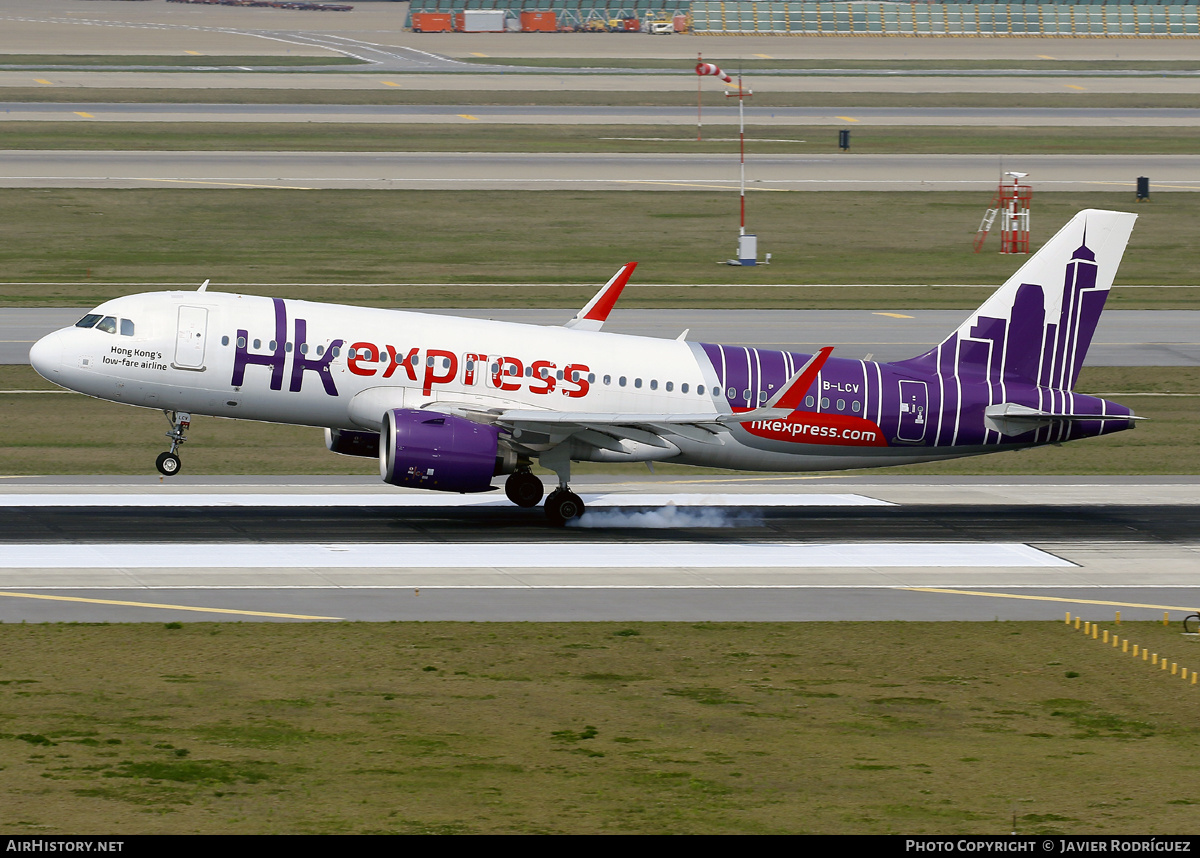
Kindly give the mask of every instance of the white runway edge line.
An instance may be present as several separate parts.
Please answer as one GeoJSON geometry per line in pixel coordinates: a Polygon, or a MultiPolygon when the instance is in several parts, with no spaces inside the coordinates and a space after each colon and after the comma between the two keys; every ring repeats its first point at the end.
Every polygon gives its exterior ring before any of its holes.
{"type": "MultiPolygon", "coordinates": [[[[0,507],[375,507],[428,508],[469,506],[512,507],[511,503],[500,493],[464,495],[454,494],[358,493],[354,494],[258,493],[164,493],[27,493],[0,494],[0,507]]],[[[663,494],[612,494],[581,494],[587,508],[629,508],[664,507],[670,504],[681,507],[895,506],[890,502],[854,494],[699,493],[663,494]]]]}
{"type": "Polygon", "coordinates": [[[398,569],[509,569],[519,571],[535,569],[792,568],[831,567],[845,568],[954,567],[998,568],[1019,567],[1073,567],[1077,565],[1021,543],[872,543],[864,544],[738,543],[702,544],[692,543],[616,544],[604,542],[572,543],[488,543],[466,544],[424,543],[324,543],[288,544],[154,543],[8,544],[0,558],[0,569],[398,569]]]}

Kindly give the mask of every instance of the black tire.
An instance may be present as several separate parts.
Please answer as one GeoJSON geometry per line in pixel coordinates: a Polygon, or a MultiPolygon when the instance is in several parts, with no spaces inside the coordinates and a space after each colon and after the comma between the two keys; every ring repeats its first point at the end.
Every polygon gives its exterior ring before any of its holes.
{"type": "Polygon", "coordinates": [[[1187,616],[1183,621],[1184,632],[1190,634],[1200,633],[1200,613],[1187,616]]]}
{"type": "Polygon", "coordinates": [[[541,502],[544,495],[544,488],[540,479],[529,471],[515,473],[509,476],[505,483],[504,490],[509,500],[520,507],[529,508],[536,506],[541,502]]]}
{"type": "Polygon", "coordinates": [[[548,497],[545,504],[545,511],[549,523],[554,526],[564,526],[567,521],[582,516],[585,511],[583,501],[574,493],[569,491],[557,490],[548,497]]]}
{"type": "Polygon", "coordinates": [[[178,474],[181,468],[181,461],[177,455],[169,452],[164,452],[157,457],[156,466],[159,472],[165,476],[173,476],[178,474]]]}

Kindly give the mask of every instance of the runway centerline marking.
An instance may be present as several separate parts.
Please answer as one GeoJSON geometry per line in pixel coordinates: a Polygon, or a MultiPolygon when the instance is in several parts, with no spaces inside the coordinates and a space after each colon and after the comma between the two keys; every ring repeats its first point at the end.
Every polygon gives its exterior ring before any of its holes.
{"type": "Polygon", "coordinates": [[[72,602],[117,606],[139,607],[170,610],[277,618],[311,620],[339,620],[344,618],[269,612],[165,604],[54,595],[0,591],[0,597],[72,602]]]}
{"type": "Polygon", "coordinates": [[[980,591],[922,587],[905,587],[904,589],[916,592],[979,596],[998,598],[1044,601],[1097,605],[1120,607],[1143,608],[1193,612],[1197,611],[1197,606],[1174,606],[1123,601],[1097,600],[1090,599],[1003,593],[980,591]]]}

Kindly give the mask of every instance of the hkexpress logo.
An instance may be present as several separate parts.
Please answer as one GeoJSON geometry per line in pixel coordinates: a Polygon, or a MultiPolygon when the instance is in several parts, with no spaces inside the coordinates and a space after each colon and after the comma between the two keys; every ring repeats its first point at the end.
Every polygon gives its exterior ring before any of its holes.
{"type": "MultiPolygon", "coordinates": [[[[490,373],[492,388],[504,391],[515,391],[527,386],[531,394],[549,394],[556,391],[571,398],[584,397],[590,389],[589,366],[571,363],[559,371],[554,361],[534,360],[528,366],[518,357],[468,353],[462,357],[462,384],[473,387],[483,375],[490,373]]],[[[451,384],[459,377],[460,357],[449,350],[410,348],[407,352],[390,344],[354,342],[347,355],[346,368],[355,375],[388,379],[398,375],[416,384],[420,367],[423,394],[429,395],[435,385],[451,384]]],[[[247,366],[257,365],[271,368],[270,390],[282,390],[288,355],[286,308],[282,299],[274,298],[275,324],[274,350],[268,353],[249,352],[249,331],[238,329],[231,386],[243,386],[247,366]]],[[[289,385],[290,392],[301,391],[305,372],[316,372],[327,395],[339,396],[330,368],[345,340],[335,339],[316,359],[310,359],[302,348],[307,336],[307,321],[296,317],[289,385]]]]}

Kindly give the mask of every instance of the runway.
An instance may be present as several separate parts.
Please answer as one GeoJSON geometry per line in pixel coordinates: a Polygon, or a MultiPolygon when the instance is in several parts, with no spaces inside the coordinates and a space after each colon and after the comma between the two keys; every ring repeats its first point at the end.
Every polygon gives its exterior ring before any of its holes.
{"type": "MultiPolygon", "coordinates": [[[[510,125],[697,126],[697,112],[694,105],[664,106],[456,105],[448,93],[446,105],[367,105],[240,104],[48,102],[0,102],[0,123],[16,122],[67,121],[84,124],[94,122],[435,124],[457,126],[497,124],[510,125]]],[[[1194,127],[1200,125],[1200,108],[1080,108],[856,107],[760,107],[748,104],[745,117],[751,143],[758,126],[868,127],[872,126],[1095,127],[1194,127]]],[[[739,115],[735,106],[704,107],[702,118],[704,126],[737,126],[739,115]]]]}
{"type": "MultiPolygon", "coordinates": [[[[913,357],[942,341],[968,315],[966,310],[894,310],[886,313],[861,310],[673,310],[615,309],[605,327],[605,331],[672,339],[688,328],[690,340],[784,349],[832,345],[843,356],[858,358],[869,354],[883,362],[913,357]]],[[[1102,316],[1086,359],[1089,366],[1200,366],[1200,311],[1107,310],[1102,316]]],[[[28,349],[41,335],[73,324],[92,308],[0,308],[0,364],[28,364],[28,349]]],[[[564,323],[575,311],[559,309],[431,309],[424,312],[553,326],[564,323]]],[[[979,287],[980,304],[994,287],[979,287]]],[[[274,294],[287,295],[286,285],[273,290],[274,294]]]]}
{"type": "MultiPolygon", "coordinates": [[[[45,188],[206,188],[210,187],[507,190],[739,190],[737,164],[726,157],[684,154],[415,153],[82,151],[0,150],[0,187],[45,188]]],[[[861,155],[852,153],[832,156],[751,155],[745,164],[749,192],[854,190],[926,191],[949,190],[994,191],[1000,155],[861,155]]],[[[1151,177],[1151,191],[1200,191],[1200,155],[1026,155],[1004,161],[1036,176],[1039,189],[1066,191],[1134,189],[1139,175],[1151,177]]]]}
{"type": "Polygon", "coordinates": [[[1087,616],[1159,619],[1166,610],[1178,619],[1200,602],[1198,517],[1200,478],[914,480],[882,477],[820,479],[772,476],[757,478],[582,478],[575,483],[595,519],[593,527],[558,529],[546,527],[540,509],[521,510],[493,497],[460,499],[395,490],[369,479],[300,478],[184,479],[165,485],[150,479],[23,478],[5,481],[0,499],[0,621],[155,621],[434,620],[710,620],[1057,619],[1067,610],[1087,616]]]}

